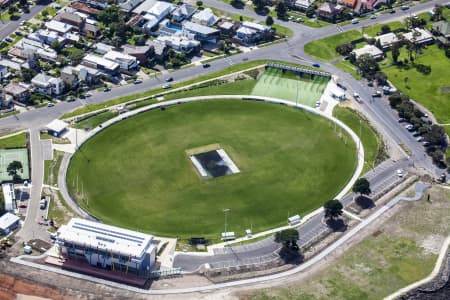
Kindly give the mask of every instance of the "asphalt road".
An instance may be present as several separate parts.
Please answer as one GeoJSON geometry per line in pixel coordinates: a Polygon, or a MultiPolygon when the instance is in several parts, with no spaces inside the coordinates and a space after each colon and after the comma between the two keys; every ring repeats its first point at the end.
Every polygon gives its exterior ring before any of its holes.
{"type": "MultiPolygon", "coordinates": [[[[278,59],[305,64],[320,63],[323,69],[332,73],[339,75],[351,90],[358,92],[366,103],[361,105],[365,115],[380,131],[386,139],[391,139],[397,145],[401,143],[412,152],[412,158],[417,166],[436,171],[430,160],[424,154],[424,150],[403,127],[398,124],[394,112],[386,105],[385,100],[381,99],[368,103],[373,91],[361,82],[356,80],[348,74],[330,64],[319,62],[304,53],[303,48],[307,42],[336,34],[344,30],[358,29],[377,23],[389,22],[405,17],[405,13],[399,12],[393,15],[389,14],[381,15],[375,20],[364,20],[355,25],[349,24],[339,28],[334,25],[316,29],[290,22],[279,22],[293,30],[294,34],[287,42],[277,44],[212,62],[210,68],[205,69],[200,66],[185,69],[146,80],[141,85],[128,85],[112,89],[109,93],[97,92],[87,99],[70,103],[62,102],[50,108],[45,107],[28,111],[15,116],[0,119],[0,131],[30,128],[32,133],[31,138],[32,183],[31,200],[29,206],[29,212],[20,236],[29,237],[35,233],[36,220],[39,214],[38,204],[41,191],[43,176],[43,163],[42,150],[38,140],[38,130],[54,119],[69,111],[86,104],[104,102],[114,98],[141,92],[150,89],[161,86],[167,77],[173,77],[175,81],[181,81],[196,77],[220,70],[232,64],[241,62],[244,58],[249,60],[268,59],[278,59]]],[[[214,263],[226,261],[236,261],[259,257],[266,257],[274,252],[274,247],[267,244],[261,244],[265,246],[246,252],[237,252],[225,257],[216,256],[205,260],[214,263]]],[[[23,15],[20,20],[9,22],[0,28],[0,36],[4,38],[18,27],[20,21],[29,18],[40,11],[44,6],[36,6],[31,8],[31,13],[23,15]]],[[[175,259],[175,265],[180,266],[187,270],[191,270],[197,266],[204,257],[190,256],[182,254],[175,259]]],[[[387,176],[391,175],[406,162],[400,161],[381,171],[371,171],[376,173],[370,183],[375,186],[387,176]]],[[[312,232],[320,232],[322,225],[319,216],[304,225],[300,236],[310,236],[312,232]]],[[[437,3],[444,3],[448,0],[436,0],[416,5],[410,9],[407,14],[430,10],[437,3]]],[[[220,7],[229,12],[239,14],[248,13],[252,17],[251,12],[229,8],[222,2],[213,0],[206,0],[208,5],[220,7]]]]}

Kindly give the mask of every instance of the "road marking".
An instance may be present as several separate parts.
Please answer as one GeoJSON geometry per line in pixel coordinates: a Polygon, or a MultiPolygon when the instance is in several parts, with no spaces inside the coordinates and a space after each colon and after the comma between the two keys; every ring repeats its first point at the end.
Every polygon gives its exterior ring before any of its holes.
{"type": "Polygon", "coordinates": [[[346,210],[343,210],[343,213],[352,218],[357,220],[361,222],[362,221],[363,221],[360,217],[346,210]]]}

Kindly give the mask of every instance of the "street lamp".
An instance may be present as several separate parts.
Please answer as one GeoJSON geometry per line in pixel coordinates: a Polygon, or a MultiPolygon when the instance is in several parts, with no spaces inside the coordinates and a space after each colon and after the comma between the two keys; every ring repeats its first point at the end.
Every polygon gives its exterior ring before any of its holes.
{"type": "Polygon", "coordinates": [[[224,233],[228,232],[227,231],[227,213],[231,210],[227,208],[225,209],[223,209],[224,215],[224,233]]]}

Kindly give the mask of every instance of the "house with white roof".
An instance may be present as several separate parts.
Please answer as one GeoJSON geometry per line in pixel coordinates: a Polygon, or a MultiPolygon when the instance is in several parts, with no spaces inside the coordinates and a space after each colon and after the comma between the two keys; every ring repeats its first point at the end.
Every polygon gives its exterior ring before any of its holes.
{"type": "Polygon", "coordinates": [[[88,67],[94,68],[112,75],[118,73],[120,67],[118,63],[112,61],[96,55],[88,54],[83,58],[82,63],[84,65],[88,67]]]}
{"type": "Polygon", "coordinates": [[[172,12],[175,8],[173,4],[165,2],[159,1],[157,1],[151,8],[143,17],[147,22],[144,26],[145,31],[150,31],[157,26],[159,22],[172,12]]]}
{"type": "Polygon", "coordinates": [[[200,42],[187,35],[179,35],[175,34],[177,35],[167,36],[160,36],[154,41],[160,42],[164,44],[168,47],[173,49],[177,51],[188,53],[200,47],[200,42]]]}
{"type": "Polygon", "coordinates": [[[2,184],[2,188],[4,203],[5,211],[8,212],[15,213],[13,212],[17,209],[14,185],[13,183],[4,183],[6,184],[2,184]]]}
{"type": "Polygon", "coordinates": [[[403,34],[403,35],[405,39],[415,44],[429,44],[434,42],[434,38],[432,34],[426,30],[421,28],[415,28],[411,30],[413,31],[403,34]]]}
{"type": "Polygon", "coordinates": [[[61,120],[57,119],[56,119],[47,124],[46,126],[48,134],[58,137],[59,136],[65,131],[69,124],[61,120]]]}
{"type": "Polygon", "coordinates": [[[200,10],[192,16],[191,21],[198,24],[206,26],[212,26],[218,22],[219,18],[215,15],[214,14],[210,8],[204,8],[206,9],[200,10]]]}
{"type": "Polygon", "coordinates": [[[294,4],[295,7],[301,10],[305,10],[309,8],[315,1],[316,0],[296,0],[294,4]]]}
{"type": "Polygon", "coordinates": [[[382,50],[386,50],[390,48],[392,45],[393,44],[399,41],[399,39],[395,33],[391,32],[384,34],[376,37],[376,40],[380,42],[379,43],[382,48],[382,50]]]}
{"type": "Polygon", "coordinates": [[[125,71],[129,71],[133,70],[137,68],[139,64],[138,60],[134,57],[120,52],[114,51],[108,51],[103,57],[108,60],[115,62],[119,65],[121,70],[125,71]]]}
{"type": "Polygon", "coordinates": [[[185,20],[189,18],[194,14],[195,10],[196,9],[192,6],[188,4],[183,4],[179,6],[172,12],[172,18],[171,20],[176,23],[180,23],[185,20]]]}
{"type": "Polygon", "coordinates": [[[42,73],[38,73],[31,81],[35,91],[41,93],[51,96],[55,95],[59,95],[63,93],[64,84],[61,78],[56,78],[42,73]]]}
{"type": "Polygon", "coordinates": [[[357,49],[355,49],[351,52],[355,54],[356,59],[365,54],[369,54],[370,55],[375,59],[380,59],[383,57],[384,53],[374,45],[365,45],[364,47],[357,49]]]}
{"type": "Polygon", "coordinates": [[[120,272],[138,275],[144,275],[149,273],[155,265],[157,249],[157,243],[152,235],[142,233],[79,218],[74,218],[66,225],[62,225],[58,230],[56,234],[56,244],[64,258],[71,258],[84,259],[86,263],[101,268],[115,272],[120,272]]]}
{"type": "Polygon", "coordinates": [[[19,226],[20,222],[20,218],[17,216],[11,213],[7,212],[2,216],[0,218],[0,233],[4,235],[8,234],[19,226]]]}
{"type": "Polygon", "coordinates": [[[254,44],[262,40],[271,36],[272,32],[270,27],[260,24],[248,21],[244,21],[241,25],[237,30],[234,39],[239,43],[246,45],[254,44]]]}
{"type": "Polygon", "coordinates": [[[74,28],[75,27],[69,24],[54,20],[52,20],[50,21],[45,23],[45,27],[49,30],[56,32],[60,35],[63,35],[73,30],[74,28]]]}

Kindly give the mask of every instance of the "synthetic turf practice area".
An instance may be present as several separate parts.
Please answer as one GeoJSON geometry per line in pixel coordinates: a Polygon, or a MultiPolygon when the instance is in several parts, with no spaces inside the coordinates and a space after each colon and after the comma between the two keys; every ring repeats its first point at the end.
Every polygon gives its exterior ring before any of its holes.
{"type": "Polygon", "coordinates": [[[356,166],[356,147],[350,138],[339,129],[335,132],[330,121],[310,113],[282,105],[253,101],[231,100],[211,100],[168,107],[164,110],[153,110],[128,119],[107,128],[85,143],[74,156],[69,167],[67,181],[72,195],[78,194],[77,201],[104,222],[160,235],[181,237],[202,236],[209,238],[218,238],[225,227],[223,209],[228,208],[228,230],[243,236],[245,229],[252,227],[255,232],[286,225],[288,215],[305,214],[319,207],[338,193],[350,179],[356,166]],[[187,155],[187,150],[219,143],[239,169],[240,173],[203,180],[187,155]]]}
{"type": "Polygon", "coordinates": [[[308,74],[297,75],[290,71],[285,71],[283,74],[283,70],[274,68],[267,68],[267,69],[256,84],[252,92],[252,95],[264,96],[300,102],[301,103],[313,107],[320,98],[329,80],[330,79],[316,75],[312,80],[308,74]]]}
{"type": "Polygon", "coordinates": [[[21,161],[23,168],[23,172],[18,172],[22,179],[27,180],[29,179],[29,168],[28,153],[26,148],[20,148],[18,149],[0,149],[0,177],[1,181],[8,181],[12,180],[12,176],[9,176],[7,170],[8,165],[13,161],[21,161]]]}

